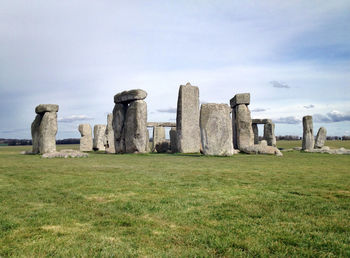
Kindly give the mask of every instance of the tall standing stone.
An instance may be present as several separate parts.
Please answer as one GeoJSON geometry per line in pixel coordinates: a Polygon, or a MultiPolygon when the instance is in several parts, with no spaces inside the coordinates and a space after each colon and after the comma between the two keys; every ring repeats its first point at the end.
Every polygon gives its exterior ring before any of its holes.
{"type": "Polygon", "coordinates": [[[310,150],[314,149],[314,140],[313,127],[313,123],[312,116],[304,116],[303,119],[303,132],[302,149],[305,150],[310,150]]]}
{"type": "Polygon", "coordinates": [[[326,128],[322,127],[321,126],[317,134],[315,142],[315,148],[322,148],[324,145],[326,140],[327,132],[326,128]]]}
{"type": "Polygon", "coordinates": [[[113,114],[111,113],[110,112],[107,116],[107,122],[106,133],[106,138],[105,149],[106,153],[116,153],[115,145],[114,132],[112,124],[113,124],[113,114]]]}
{"type": "Polygon", "coordinates": [[[174,153],[178,152],[177,143],[177,136],[176,127],[172,127],[170,131],[169,130],[170,142],[171,152],[174,153]]]}
{"type": "Polygon", "coordinates": [[[156,149],[157,144],[164,142],[166,138],[165,135],[165,128],[161,126],[154,126],[153,129],[153,144],[152,151],[155,151],[156,149]]]}
{"type": "Polygon", "coordinates": [[[202,104],[200,111],[200,119],[201,139],[203,151],[204,155],[215,155],[228,156],[233,155],[233,151],[232,130],[230,114],[230,107],[226,104],[215,104],[212,103],[208,104],[202,104]]]}
{"type": "Polygon", "coordinates": [[[258,126],[255,122],[254,124],[253,122],[252,127],[254,135],[254,144],[259,144],[259,133],[258,126]]]}
{"type": "Polygon", "coordinates": [[[177,145],[178,151],[182,153],[196,153],[200,152],[201,141],[200,138],[199,115],[199,88],[188,83],[185,85],[181,85],[179,89],[177,108],[176,128],[178,145],[177,145]]]}
{"type": "Polygon", "coordinates": [[[94,134],[93,145],[93,149],[96,151],[104,151],[105,149],[105,141],[106,141],[105,137],[106,125],[99,124],[94,126],[94,134]]]}
{"type": "Polygon", "coordinates": [[[267,145],[276,147],[275,127],[275,124],[273,123],[266,123],[264,126],[264,134],[263,139],[267,141],[267,145]]]}
{"type": "Polygon", "coordinates": [[[147,118],[147,105],[145,101],[141,100],[137,100],[132,102],[131,102],[127,109],[125,121],[125,151],[128,153],[144,153],[148,151],[148,141],[147,118]]]}
{"type": "Polygon", "coordinates": [[[37,154],[40,153],[40,125],[42,117],[42,115],[38,114],[37,114],[31,126],[32,142],[32,152],[33,154],[37,154]]]}
{"type": "Polygon", "coordinates": [[[127,104],[123,103],[116,103],[113,110],[113,118],[112,125],[114,132],[114,140],[115,152],[118,153],[124,153],[125,151],[125,137],[124,126],[126,113],[128,106],[127,104]]]}
{"type": "Polygon", "coordinates": [[[80,151],[92,151],[93,147],[92,130],[90,124],[80,124],[78,128],[79,131],[81,135],[80,142],[80,151]]]}

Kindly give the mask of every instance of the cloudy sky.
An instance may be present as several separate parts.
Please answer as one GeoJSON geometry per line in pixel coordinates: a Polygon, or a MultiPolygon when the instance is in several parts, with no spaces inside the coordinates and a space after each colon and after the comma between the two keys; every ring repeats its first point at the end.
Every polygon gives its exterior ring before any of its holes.
{"type": "Polygon", "coordinates": [[[158,0],[129,1],[49,0],[2,0],[0,12],[0,138],[30,138],[30,126],[35,116],[34,107],[41,103],[54,103],[60,105],[58,139],[81,136],[77,130],[78,123],[106,123],[106,114],[114,109],[113,96],[123,90],[141,88],[148,92],[148,121],[174,121],[179,85],[189,82],[200,87],[200,102],[227,103],[237,93],[251,92],[252,118],[272,118],[276,123],[276,135],[302,135],[301,117],[305,115],[313,115],[315,131],[321,126],[326,126],[329,135],[350,135],[350,0],[316,1],[254,1],[158,0]]]}

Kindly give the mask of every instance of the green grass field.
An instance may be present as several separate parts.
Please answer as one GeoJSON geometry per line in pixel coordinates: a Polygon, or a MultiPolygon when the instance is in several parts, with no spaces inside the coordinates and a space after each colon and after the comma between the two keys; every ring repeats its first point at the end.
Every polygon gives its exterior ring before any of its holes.
{"type": "MultiPolygon", "coordinates": [[[[46,256],[82,257],[159,256],[234,256],[293,257],[298,256],[331,257],[350,257],[350,156],[313,153],[285,152],[283,157],[238,154],[231,157],[211,157],[199,155],[161,154],[133,155],[107,155],[93,152],[88,158],[74,159],[43,159],[36,155],[20,155],[20,151],[30,149],[30,145],[24,147],[0,147],[0,257],[11,256],[39,257],[46,256]]],[[[301,142],[278,142],[279,147],[288,148],[300,146],[301,142]]],[[[350,148],[349,142],[327,142],[328,146],[350,148]]],[[[70,148],[73,146],[59,146],[59,148],[70,148]]]]}

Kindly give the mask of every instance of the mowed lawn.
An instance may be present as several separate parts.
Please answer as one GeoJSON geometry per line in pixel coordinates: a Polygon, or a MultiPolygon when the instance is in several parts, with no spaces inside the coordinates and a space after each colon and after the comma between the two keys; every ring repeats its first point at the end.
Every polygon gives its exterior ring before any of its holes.
{"type": "MultiPolygon", "coordinates": [[[[283,157],[238,154],[231,157],[211,157],[199,155],[161,154],[133,155],[111,155],[92,153],[88,158],[74,159],[43,159],[36,155],[21,155],[19,151],[32,147],[0,147],[0,257],[11,256],[29,256],[33,257],[50,256],[80,257],[99,256],[172,256],[285,256],[350,257],[350,156],[313,153],[285,152],[283,157]]],[[[301,142],[278,142],[279,146],[287,148],[301,146],[301,142]]],[[[328,146],[350,148],[350,142],[327,142],[328,146]]]]}

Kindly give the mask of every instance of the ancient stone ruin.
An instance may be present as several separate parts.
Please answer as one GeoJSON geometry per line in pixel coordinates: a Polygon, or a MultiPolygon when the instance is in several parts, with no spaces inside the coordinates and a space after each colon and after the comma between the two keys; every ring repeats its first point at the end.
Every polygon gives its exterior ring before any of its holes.
{"type": "Polygon", "coordinates": [[[200,124],[201,136],[202,150],[204,155],[211,155],[230,156],[234,154],[232,135],[232,124],[230,116],[230,107],[226,104],[219,104],[210,103],[206,104],[202,104],[200,111],[200,124]]]}
{"type": "Polygon", "coordinates": [[[94,133],[93,146],[93,150],[96,151],[104,151],[105,149],[106,135],[105,137],[106,125],[100,124],[94,126],[94,133]]]}
{"type": "Polygon", "coordinates": [[[175,123],[167,122],[148,122],[146,127],[152,127],[153,131],[152,143],[151,150],[149,151],[153,152],[164,153],[171,151],[171,138],[170,136],[170,141],[166,139],[166,135],[165,130],[166,127],[170,127],[171,129],[175,129],[176,125],[175,123]]]}
{"type": "Polygon", "coordinates": [[[303,122],[303,133],[302,146],[302,150],[310,150],[314,149],[314,140],[313,127],[313,123],[312,116],[304,116],[303,119],[302,124],[303,122]]]}
{"type": "Polygon", "coordinates": [[[114,132],[112,124],[113,122],[113,114],[111,113],[110,112],[107,116],[107,124],[105,134],[105,149],[106,153],[116,153],[115,147],[114,132]]]}
{"type": "Polygon", "coordinates": [[[199,88],[188,83],[185,85],[181,85],[179,89],[178,99],[177,106],[176,129],[177,135],[177,148],[179,152],[184,153],[196,153],[200,152],[201,142],[200,138],[199,115],[199,88]]]}
{"type": "Polygon", "coordinates": [[[270,119],[252,119],[252,125],[254,136],[254,144],[259,144],[259,137],[258,124],[262,124],[264,125],[264,129],[263,140],[265,140],[266,141],[268,146],[272,146],[276,147],[275,127],[275,124],[271,122],[273,121],[270,119]]]}
{"type": "Polygon", "coordinates": [[[125,91],[114,96],[115,106],[113,110],[113,119],[112,126],[114,131],[115,147],[115,153],[144,153],[148,151],[148,144],[147,115],[147,105],[144,100],[147,96],[146,92],[140,89],[125,91]]]}
{"type": "Polygon", "coordinates": [[[325,142],[326,140],[327,132],[326,128],[322,127],[321,126],[317,134],[315,142],[315,146],[314,147],[318,149],[320,149],[320,148],[324,147],[325,142]]]}
{"type": "Polygon", "coordinates": [[[59,106],[54,104],[41,104],[36,107],[35,111],[37,114],[31,126],[32,142],[32,154],[38,154],[51,153],[56,151],[56,145],[57,123],[57,113],[59,109],[59,106]]]}
{"type": "Polygon", "coordinates": [[[81,135],[80,142],[80,151],[92,151],[93,147],[92,130],[90,124],[80,124],[78,128],[79,131],[81,135]]]}

